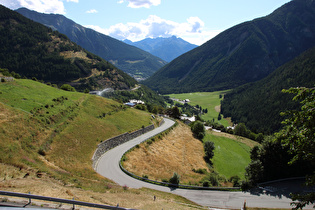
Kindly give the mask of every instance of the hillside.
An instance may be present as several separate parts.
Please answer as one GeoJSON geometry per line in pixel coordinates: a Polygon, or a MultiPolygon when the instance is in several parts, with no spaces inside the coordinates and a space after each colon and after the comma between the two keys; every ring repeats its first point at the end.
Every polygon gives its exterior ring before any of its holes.
{"type": "Polygon", "coordinates": [[[177,36],[173,36],[168,38],[164,38],[160,37],[152,39],[153,38],[147,38],[143,40],[135,42],[133,42],[129,40],[124,40],[125,43],[135,46],[148,52],[168,62],[170,62],[177,57],[197,47],[197,45],[191,44],[180,38],[175,37],[177,36]]]}
{"type": "Polygon", "coordinates": [[[93,170],[91,159],[95,150],[100,142],[117,135],[139,129],[143,126],[151,124],[151,114],[126,107],[114,101],[97,96],[75,92],[64,91],[32,80],[19,79],[11,82],[0,82],[0,188],[3,190],[57,197],[111,205],[116,206],[118,202],[121,207],[142,209],[146,206],[156,209],[155,205],[169,209],[181,209],[185,207],[178,203],[192,203],[180,197],[151,190],[125,190],[111,181],[100,176],[93,170]],[[153,195],[159,196],[159,200],[153,201],[153,195]],[[106,117],[100,117],[105,113],[106,117]]]}
{"type": "Polygon", "coordinates": [[[34,77],[40,80],[53,83],[60,85],[64,83],[69,83],[77,89],[82,91],[86,89],[92,90],[95,89],[102,89],[108,87],[115,89],[128,89],[138,83],[128,75],[111,64],[97,56],[85,50],[71,41],[64,35],[50,29],[38,23],[32,21],[19,14],[0,5],[0,68],[6,68],[19,74],[23,77],[32,78],[34,77]]]}
{"type": "Polygon", "coordinates": [[[123,163],[123,167],[129,171],[141,177],[146,176],[150,179],[160,181],[167,180],[172,176],[174,172],[178,173],[180,177],[180,184],[187,185],[193,185],[202,186],[204,182],[208,181],[211,176],[220,180],[222,186],[233,186],[228,181],[231,177],[236,175],[243,179],[245,174],[245,167],[250,163],[250,149],[259,144],[258,143],[248,139],[232,135],[226,133],[222,133],[207,131],[206,137],[201,141],[193,137],[190,127],[183,123],[179,122],[177,126],[172,129],[166,136],[160,135],[147,141],[142,143],[126,154],[126,159],[123,163]],[[202,142],[211,141],[215,143],[215,148],[214,153],[213,164],[210,168],[204,158],[204,147],[202,142]]]}
{"type": "Polygon", "coordinates": [[[311,0],[294,0],[284,5],[267,16],[243,23],[233,27],[223,32],[199,47],[177,58],[165,66],[143,83],[163,94],[170,93],[209,91],[234,88],[246,83],[257,81],[267,76],[277,68],[300,54],[315,45],[315,2],[311,0]]]}
{"type": "Polygon", "coordinates": [[[286,93],[281,93],[282,89],[288,89],[291,87],[313,87],[315,84],[315,73],[314,69],[315,65],[315,48],[312,48],[291,61],[282,66],[277,69],[267,77],[257,82],[245,85],[234,90],[230,93],[226,94],[221,106],[221,110],[225,117],[232,117],[232,121],[236,123],[244,122],[248,128],[257,133],[262,132],[270,134],[280,129],[282,120],[284,120],[284,117],[280,116],[280,112],[291,110],[295,110],[299,108],[299,103],[292,101],[293,95],[286,93]]]}
{"type": "Polygon", "coordinates": [[[28,18],[35,21],[52,28],[53,30],[57,30],[61,33],[65,34],[71,40],[85,49],[93,53],[110,62],[118,68],[136,78],[146,78],[150,76],[167,63],[159,58],[152,55],[145,51],[105,35],[88,28],[86,28],[78,24],[62,15],[48,14],[39,13],[25,8],[21,8],[16,11],[28,18]]]}

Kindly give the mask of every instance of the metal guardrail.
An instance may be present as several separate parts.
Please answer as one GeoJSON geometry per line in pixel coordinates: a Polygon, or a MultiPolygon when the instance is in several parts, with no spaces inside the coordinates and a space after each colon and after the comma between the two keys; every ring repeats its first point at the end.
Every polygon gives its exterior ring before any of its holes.
{"type": "Polygon", "coordinates": [[[178,184],[178,185],[166,182],[162,182],[154,180],[149,179],[147,178],[141,177],[130,172],[125,169],[120,162],[119,165],[122,171],[128,175],[136,179],[153,184],[154,184],[167,187],[176,188],[186,189],[197,190],[208,190],[227,191],[238,191],[242,188],[238,187],[207,187],[188,185],[182,185],[178,184]]]}
{"type": "Polygon", "coordinates": [[[128,210],[128,208],[123,208],[118,206],[112,206],[100,204],[91,203],[73,200],[56,198],[29,194],[12,192],[4,191],[0,191],[0,195],[16,197],[24,198],[28,198],[29,199],[29,203],[24,206],[25,207],[30,204],[31,204],[31,199],[42,200],[47,201],[61,203],[70,204],[74,205],[72,209],[75,209],[75,205],[83,206],[88,207],[105,209],[124,210],[128,210]]]}

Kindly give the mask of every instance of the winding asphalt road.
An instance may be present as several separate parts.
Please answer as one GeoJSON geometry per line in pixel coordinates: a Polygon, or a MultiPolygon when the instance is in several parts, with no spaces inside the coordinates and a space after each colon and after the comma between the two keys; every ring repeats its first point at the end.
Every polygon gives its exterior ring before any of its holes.
{"type": "Polygon", "coordinates": [[[240,209],[246,200],[247,207],[283,208],[291,208],[290,203],[292,200],[285,196],[276,196],[268,195],[265,193],[260,192],[255,193],[243,192],[236,192],[218,191],[198,190],[172,189],[168,187],[160,186],[144,182],[133,178],[127,175],[120,169],[119,164],[122,155],[131,148],[140,143],[171,127],[175,122],[169,119],[165,119],[165,123],[161,126],[153,130],[125,143],[106,152],[99,160],[96,166],[96,171],[101,175],[112,180],[122,186],[127,186],[133,188],[141,188],[143,187],[176,194],[184,197],[200,205],[216,208],[227,208],[240,209]]]}

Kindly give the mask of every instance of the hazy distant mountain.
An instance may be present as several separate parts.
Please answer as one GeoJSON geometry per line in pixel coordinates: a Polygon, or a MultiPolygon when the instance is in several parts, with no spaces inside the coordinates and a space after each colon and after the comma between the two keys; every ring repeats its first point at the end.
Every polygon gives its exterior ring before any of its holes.
{"type": "Polygon", "coordinates": [[[167,63],[159,58],[145,51],[100,33],[88,28],[86,28],[78,24],[62,15],[50,14],[44,14],[29,10],[25,8],[21,8],[16,11],[30,19],[43,24],[68,36],[73,41],[87,50],[101,57],[110,62],[120,69],[135,77],[141,77],[145,78],[150,76],[167,63]]]}
{"type": "Polygon", "coordinates": [[[165,66],[144,82],[145,84],[161,93],[171,93],[201,91],[209,91],[233,88],[249,82],[253,82],[261,79],[267,76],[277,68],[311,47],[315,46],[315,0],[293,0],[276,10],[271,14],[265,17],[246,22],[233,27],[221,33],[206,43],[177,58],[165,66]]]}
{"type": "Polygon", "coordinates": [[[147,38],[143,40],[135,42],[133,42],[129,40],[124,40],[125,43],[135,46],[148,52],[168,62],[172,61],[172,60],[181,55],[199,46],[192,44],[180,38],[175,37],[177,36],[173,36],[168,38],[162,38],[162,37],[151,39],[153,38],[147,38]]]}
{"type": "Polygon", "coordinates": [[[137,84],[136,80],[123,71],[118,69],[114,66],[103,59],[89,52],[70,40],[68,37],[41,24],[35,22],[12,10],[0,5],[0,68],[6,68],[10,71],[17,73],[22,77],[33,78],[60,85],[66,83],[70,84],[78,90],[82,91],[86,89],[91,90],[108,88],[119,89],[129,89],[137,84]]]}

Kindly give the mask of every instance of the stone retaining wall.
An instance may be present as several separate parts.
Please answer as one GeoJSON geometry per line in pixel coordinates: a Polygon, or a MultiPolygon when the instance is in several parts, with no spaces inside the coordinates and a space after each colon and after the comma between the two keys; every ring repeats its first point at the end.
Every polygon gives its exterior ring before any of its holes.
{"type": "Polygon", "coordinates": [[[131,133],[128,133],[128,132],[112,138],[106,140],[99,144],[94,154],[92,159],[93,163],[94,170],[99,159],[103,154],[109,150],[126,142],[141,135],[154,129],[154,125],[153,124],[138,130],[131,133]]]}

